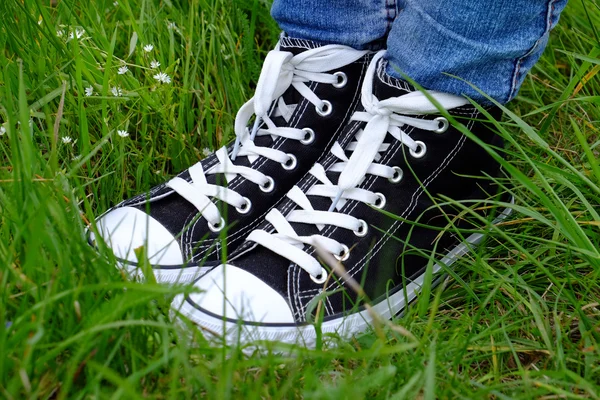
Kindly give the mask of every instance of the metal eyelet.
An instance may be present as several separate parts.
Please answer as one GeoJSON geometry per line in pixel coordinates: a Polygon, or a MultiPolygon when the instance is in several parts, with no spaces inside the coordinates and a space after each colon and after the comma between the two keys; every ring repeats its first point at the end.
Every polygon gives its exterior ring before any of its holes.
{"type": "Polygon", "coordinates": [[[225,226],[225,221],[221,216],[221,218],[218,224],[214,225],[209,222],[207,224],[209,229],[213,232],[220,232],[225,226]]]}
{"type": "Polygon", "coordinates": [[[386,203],[386,197],[381,193],[375,193],[375,194],[377,197],[377,199],[373,205],[375,207],[379,209],[383,209],[385,207],[386,203]]]}
{"type": "Polygon", "coordinates": [[[348,247],[344,244],[342,244],[343,250],[341,254],[339,255],[335,255],[334,253],[334,256],[337,260],[341,262],[345,261],[349,258],[350,254],[350,251],[348,247]]]}
{"type": "Polygon", "coordinates": [[[439,128],[433,131],[435,133],[440,134],[446,132],[450,125],[448,120],[444,117],[439,117],[434,119],[435,122],[436,120],[439,124],[439,128]]]}
{"type": "Polygon", "coordinates": [[[288,159],[287,161],[281,164],[284,169],[287,170],[292,170],[296,168],[297,164],[297,159],[294,155],[290,154],[287,154],[289,158],[288,159]]]}
{"type": "Polygon", "coordinates": [[[345,87],[348,81],[347,75],[343,72],[342,71],[338,71],[333,74],[338,80],[338,82],[332,85],[336,88],[341,88],[345,87]]]}
{"type": "Polygon", "coordinates": [[[368,225],[365,220],[360,219],[359,222],[359,226],[358,230],[352,232],[358,237],[364,237],[367,235],[368,231],[368,225]]]}
{"type": "Polygon", "coordinates": [[[248,198],[244,197],[244,203],[240,208],[236,207],[236,211],[240,214],[246,214],[251,211],[252,204],[250,200],[248,198]]]}
{"type": "Polygon", "coordinates": [[[414,150],[410,149],[410,153],[413,158],[419,159],[426,155],[427,149],[427,148],[424,142],[420,141],[415,141],[415,142],[417,146],[417,150],[413,151],[414,150]]]}
{"type": "Polygon", "coordinates": [[[327,116],[331,114],[333,110],[332,104],[328,101],[327,100],[323,100],[323,107],[321,108],[315,106],[315,109],[318,114],[323,117],[327,116]]]}
{"type": "Polygon", "coordinates": [[[307,145],[311,144],[315,139],[315,132],[310,128],[303,128],[302,130],[306,133],[304,138],[301,140],[300,141],[302,144],[307,145]]]}
{"type": "Polygon", "coordinates": [[[403,178],[403,171],[400,167],[396,166],[392,167],[392,168],[394,171],[394,175],[390,178],[388,180],[393,183],[399,183],[403,178]]]}
{"type": "Polygon", "coordinates": [[[275,183],[272,177],[268,176],[267,177],[267,182],[263,185],[259,185],[260,190],[266,193],[269,193],[273,191],[275,186],[275,183]]]}
{"type": "Polygon", "coordinates": [[[324,284],[328,277],[328,273],[326,269],[325,271],[325,268],[321,267],[321,272],[319,277],[316,277],[311,274],[309,274],[310,277],[315,283],[320,284],[324,284]]]}

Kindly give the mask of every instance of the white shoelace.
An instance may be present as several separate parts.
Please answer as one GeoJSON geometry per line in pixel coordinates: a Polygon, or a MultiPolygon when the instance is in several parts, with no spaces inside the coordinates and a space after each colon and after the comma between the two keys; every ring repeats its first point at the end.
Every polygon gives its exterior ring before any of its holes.
{"type": "MultiPolygon", "coordinates": [[[[297,185],[287,195],[298,207],[284,216],[278,209],[272,209],[265,218],[275,227],[276,233],[270,233],[263,230],[254,230],[246,239],[255,242],[288,259],[308,272],[315,281],[322,283],[327,275],[319,261],[305,250],[305,245],[318,246],[343,261],[349,254],[349,248],[344,244],[322,235],[299,236],[290,223],[313,224],[321,232],[327,224],[352,231],[358,236],[365,236],[368,229],[366,221],[338,212],[344,205],[347,200],[359,201],[378,208],[383,208],[386,200],[382,194],[357,187],[365,178],[367,174],[389,179],[393,181],[401,179],[402,170],[379,163],[382,154],[392,145],[384,142],[388,133],[396,140],[408,148],[413,157],[422,157],[426,151],[426,144],[413,139],[400,128],[406,126],[434,132],[440,132],[448,129],[448,121],[444,118],[426,120],[408,116],[438,113],[438,109],[427,97],[424,93],[415,91],[401,96],[380,101],[373,95],[373,81],[378,61],[385,52],[379,52],[369,66],[360,97],[366,111],[354,113],[352,120],[366,122],[364,129],[359,131],[346,150],[353,153],[348,158],[339,143],[335,143],[330,152],[340,161],[331,166],[330,171],[340,172],[338,182],[333,184],[327,176],[324,167],[317,162],[309,173],[321,183],[311,186],[305,194],[297,185]],[[329,197],[333,203],[328,211],[315,210],[307,196],[329,197]]],[[[465,98],[430,90],[428,94],[446,110],[469,104],[465,98]]]]}
{"type": "Polygon", "coordinates": [[[296,140],[307,144],[314,133],[308,130],[276,126],[271,117],[283,117],[288,123],[298,104],[286,104],[282,97],[291,85],[323,114],[331,111],[331,104],[326,100],[321,99],[305,84],[310,81],[334,85],[344,84],[346,78],[343,73],[325,73],[345,66],[360,59],[366,52],[339,45],[328,45],[314,49],[307,50],[295,56],[289,52],[278,50],[279,46],[267,55],[258,82],[254,97],[244,104],[237,113],[235,123],[236,142],[233,151],[229,155],[226,146],[215,152],[219,162],[205,172],[200,162],[188,169],[191,178],[190,182],[178,177],[173,178],[166,185],[195,206],[206,220],[212,230],[217,231],[224,227],[225,223],[212,199],[218,199],[235,207],[241,213],[247,213],[251,206],[249,200],[230,188],[207,183],[207,175],[224,174],[226,181],[230,182],[238,175],[256,184],[265,192],[273,190],[274,183],[272,178],[252,168],[234,164],[236,157],[247,157],[251,165],[261,156],[291,168],[295,166],[296,160],[294,156],[273,148],[257,146],[254,142],[256,136],[270,135],[274,141],[278,137],[296,140]],[[255,116],[253,131],[248,132],[248,123],[255,116]],[[274,100],[276,102],[273,112],[269,116],[274,100]]]}

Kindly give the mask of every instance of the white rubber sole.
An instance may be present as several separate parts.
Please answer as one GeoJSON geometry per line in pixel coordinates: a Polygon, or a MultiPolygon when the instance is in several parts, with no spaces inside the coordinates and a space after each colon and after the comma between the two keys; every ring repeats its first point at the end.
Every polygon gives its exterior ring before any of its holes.
{"type": "MultiPolygon", "coordinates": [[[[157,283],[166,284],[184,284],[193,282],[211,270],[213,266],[207,267],[191,267],[168,269],[151,268],[157,283]]],[[[142,268],[118,260],[116,265],[119,270],[123,271],[130,280],[138,281],[141,282],[146,281],[142,268]]]]}
{"type": "MultiPolygon", "coordinates": [[[[264,341],[274,341],[292,345],[299,345],[314,349],[317,339],[317,333],[313,324],[301,325],[284,324],[278,325],[252,325],[239,322],[232,322],[200,311],[187,301],[184,295],[177,295],[172,304],[172,310],[179,312],[175,317],[184,316],[205,331],[212,334],[229,345],[240,345],[253,344],[264,341]]],[[[323,339],[329,334],[335,334],[345,339],[366,331],[372,324],[372,314],[366,309],[356,313],[322,322],[320,329],[323,339]]],[[[372,310],[383,319],[390,319],[404,310],[419,294],[424,283],[425,272],[406,286],[405,290],[401,290],[387,297],[383,301],[372,305],[372,310]]],[[[469,236],[465,241],[454,248],[441,260],[433,266],[433,274],[439,273],[443,268],[451,265],[478,245],[486,235],[482,233],[477,233],[469,236]]],[[[500,223],[511,214],[512,208],[507,208],[494,220],[493,224],[500,223]]]]}
{"type": "MultiPolygon", "coordinates": [[[[167,269],[153,268],[152,269],[157,283],[172,284],[181,284],[190,283],[196,280],[211,270],[214,266],[204,266],[200,267],[191,267],[167,269]]],[[[147,281],[141,268],[126,261],[117,259],[116,264],[117,269],[123,272],[129,280],[140,282],[147,281]]],[[[96,245],[89,240],[89,227],[87,228],[85,238],[92,247],[96,248],[96,245]]]]}

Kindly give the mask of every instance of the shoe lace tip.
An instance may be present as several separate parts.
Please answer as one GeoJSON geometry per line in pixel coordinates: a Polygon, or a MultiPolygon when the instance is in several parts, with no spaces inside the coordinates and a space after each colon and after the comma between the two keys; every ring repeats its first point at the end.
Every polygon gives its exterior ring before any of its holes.
{"type": "Polygon", "coordinates": [[[329,207],[328,212],[332,212],[334,211],[337,204],[341,198],[342,194],[343,194],[343,190],[339,190],[336,195],[336,196],[333,200],[332,205],[329,207]]]}
{"type": "Polygon", "coordinates": [[[235,161],[236,158],[238,154],[240,147],[240,141],[239,137],[236,137],[231,155],[231,161],[235,161]]]}
{"type": "Polygon", "coordinates": [[[262,118],[261,118],[258,116],[257,116],[254,122],[251,133],[250,138],[253,141],[255,138],[257,134],[260,123],[262,122],[262,118]]]}

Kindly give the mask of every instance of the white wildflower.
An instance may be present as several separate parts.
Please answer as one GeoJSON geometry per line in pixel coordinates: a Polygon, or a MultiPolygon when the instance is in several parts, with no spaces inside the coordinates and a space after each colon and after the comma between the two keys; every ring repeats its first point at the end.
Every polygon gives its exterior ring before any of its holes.
{"type": "Polygon", "coordinates": [[[156,170],[155,173],[157,175],[161,175],[162,173],[162,171],[160,170],[156,170]]]}
{"type": "Polygon", "coordinates": [[[129,70],[127,66],[121,66],[118,70],[118,74],[121,75],[122,75],[126,74],[129,70]]]}
{"type": "Polygon", "coordinates": [[[119,5],[118,1],[114,1],[113,4],[113,6],[117,7],[119,5]]]}
{"type": "Polygon", "coordinates": [[[112,87],[111,89],[111,93],[116,97],[122,96],[122,90],[121,88],[117,86],[118,87],[112,87]]]}
{"type": "Polygon", "coordinates": [[[65,136],[61,138],[62,142],[65,144],[67,144],[72,143],[73,139],[69,136],[65,136]]]}
{"type": "Polygon", "coordinates": [[[202,153],[204,157],[207,157],[212,154],[211,148],[207,148],[207,147],[202,149],[202,153]]]}
{"type": "Polygon", "coordinates": [[[150,62],[150,66],[152,69],[156,69],[161,66],[160,62],[159,62],[155,60],[154,60],[150,62]]]}
{"type": "Polygon", "coordinates": [[[146,52],[151,52],[154,48],[155,47],[151,44],[146,44],[148,45],[143,46],[143,50],[146,52]]]}
{"type": "Polygon", "coordinates": [[[2,136],[6,133],[6,129],[3,125],[1,126],[0,127],[0,136],[2,136]]]}
{"type": "Polygon", "coordinates": [[[124,138],[129,136],[129,133],[125,130],[118,130],[117,132],[120,137],[124,138]]]}
{"type": "Polygon", "coordinates": [[[64,35],[64,31],[62,30],[57,30],[56,32],[56,36],[60,38],[61,37],[64,35]]]}
{"type": "Polygon", "coordinates": [[[75,32],[75,35],[77,39],[79,39],[85,34],[85,30],[83,29],[77,28],[75,32]]]}
{"type": "Polygon", "coordinates": [[[85,96],[88,97],[92,96],[94,94],[94,90],[92,86],[88,86],[90,87],[85,88],[85,96]]]}
{"type": "Polygon", "coordinates": [[[168,21],[167,24],[168,29],[175,29],[177,28],[175,22],[171,21],[168,21]]]}
{"type": "Polygon", "coordinates": [[[159,73],[154,75],[153,78],[158,81],[162,83],[168,84],[171,83],[171,78],[165,73],[161,72],[159,73]]]}

